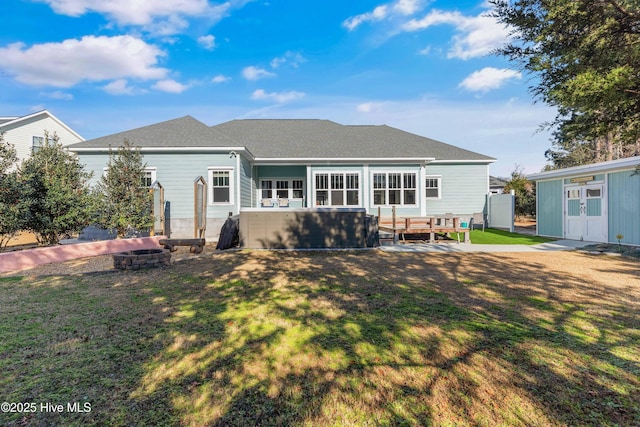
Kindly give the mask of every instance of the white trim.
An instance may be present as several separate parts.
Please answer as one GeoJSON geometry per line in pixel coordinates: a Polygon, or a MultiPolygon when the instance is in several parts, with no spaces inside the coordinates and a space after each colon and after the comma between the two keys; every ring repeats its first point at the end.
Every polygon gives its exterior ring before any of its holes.
{"type": "Polygon", "coordinates": [[[208,190],[208,205],[213,206],[229,206],[234,205],[235,193],[236,192],[235,185],[235,175],[233,172],[236,167],[230,166],[208,166],[208,178],[207,182],[208,190]],[[229,171],[229,202],[219,202],[217,203],[213,201],[213,191],[212,176],[214,171],[229,171]]]}
{"type": "Polygon", "coordinates": [[[497,159],[481,159],[479,160],[434,160],[430,163],[437,164],[456,164],[460,163],[465,164],[488,164],[493,163],[497,161],[497,159]]]}
{"type": "MultiPolygon", "coordinates": [[[[421,184],[417,187],[419,187],[419,194],[420,200],[419,198],[421,216],[425,218],[427,214],[426,189],[426,185],[421,184]]],[[[420,165],[419,176],[420,183],[426,184],[426,165],[420,165]]]]}
{"type": "MultiPolygon", "coordinates": [[[[365,163],[363,166],[363,176],[362,189],[370,189],[370,182],[371,184],[370,176],[369,163],[365,163]]],[[[368,210],[371,205],[370,191],[363,191],[363,201],[362,205],[368,210]]]]}
{"type": "MultiPolygon", "coordinates": [[[[251,152],[245,147],[220,147],[206,146],[200,147],[196,146],[180,147],[158,147],[138,146],[134,145],[134,148],[138,149],[142,152],[203,152],[220,153],[220,152],[229,154],[233,151],[240,151],[244,153],[249,160],[253,161],[256,159],[251,152]]],[[[73,147],[74,143],[67,148],[71,151],[76,152],[106,152],[113,151],[115,147],[73,147]]]]}
{"type": "Polygon", "coordinates": [[[264,158],[256,157],[255,160],[256,164],[261,165],[287,165],[299,163],[303,163],[308,164],[309,162],[316,163],[361,163],[366,162],[378,164],[387,163],[400,163],[419,164],[432,162],[435,158],[411,157],[388,157],[384,158],[368,157],[349,158],[341,157],[301,158],[264,158]]]}
{"type": "Polygon", "coordinates": [[[542,180],[555,178],[566,177],[588,173],[589,174],[611,172],[615,170],[621,170],[632,169],[639,165],[640,165],[640,156],[636,156],[586,165],[577,166],[568,168],[549,171],[528,175],[526,179],[535,180],[542,180]]]}
{"type": "Polygon", "coordinates": [[[306,192],[307,197],[306,202],[306,207],[310,207],[314,206],[315,200],[313,190],[313,184],[314,182],[312,174],[312,166],[308,164],[306,166],[306,177],[307,175],[306,187],[307,191],[306,192]]]}

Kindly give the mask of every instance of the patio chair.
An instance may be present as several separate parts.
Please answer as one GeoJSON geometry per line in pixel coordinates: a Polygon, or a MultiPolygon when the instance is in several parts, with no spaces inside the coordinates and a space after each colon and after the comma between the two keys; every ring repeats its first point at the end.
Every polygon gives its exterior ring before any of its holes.
{"type": "Polygon", "coordinates": [[[278,206],[281,207],[289,207],[289,199],[287,198],[279,198],[278,201],[278,206]]]}
{"type": "Polygon", "coordinates": [[[273,207],[272,199],[268,198],[265,198],[261,199],[261,205],[263,208],[266,207],[273,207]]]}
{"type": "Polygon", "coordinates": [[[473,229],[477,226],[482,226],[482,230],[484,233],[485,225],[486,221],[484,213],[480,212],[481,213],[473,213],[471,220],[470,228],[473,229]]]}

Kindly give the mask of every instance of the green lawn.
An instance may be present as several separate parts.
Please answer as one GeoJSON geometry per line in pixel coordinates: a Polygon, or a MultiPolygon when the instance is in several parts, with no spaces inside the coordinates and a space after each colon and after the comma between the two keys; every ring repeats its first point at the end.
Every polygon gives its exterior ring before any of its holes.
{"type": "MultiPolygon", "coordinates": [[[[518,244],[525,245],[532,245],[549,242],[555,240],[547,238],[514,233],[508,231],[495,229],[488,229],[488,228],[483,231],[476,229],[470,231],[470,239],[472,244],[489,244],[512,245],[518,244]]],[[[452,232],[452,237],[456,239],[456,234],[452,232]]]]}
{"type": "Polygon", "coordinates": [[[586,254],[529,254],[525,263],[514,254],[391,254],[378,251],[281,253],[244,251],[214,255],[175,264],[164,270],[94,274],[85,276],[0,278],[0,401],[37,404],[36,412],[0,412],[0,425],[201,426],[305,425],[312,426],[417,425],[457,426],[602,425],[640,425],[640,338],[638,261],[621,258],[598,258],[597,266],[586,254]],[[39,409],[45,403],[64,405],[63,414],[39,409]],[[91,412],[68,412],[66,404],[75,402],[91,412]],[[576,273],[561,270],[570,265],[576,273]]]}

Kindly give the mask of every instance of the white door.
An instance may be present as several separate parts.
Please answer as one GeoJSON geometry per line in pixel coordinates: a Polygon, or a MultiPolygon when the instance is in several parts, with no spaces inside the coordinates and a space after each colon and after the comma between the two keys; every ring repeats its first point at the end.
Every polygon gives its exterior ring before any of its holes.
{"type": "Polygon", "coordinates": [[[604,197],[604,184],[592,184],[573,187],[567,187],[565,190],[565,210],[566,214],[565,231],[565,237],[568,239],[601,242],[607,242],[606,201],[604,197]]]}

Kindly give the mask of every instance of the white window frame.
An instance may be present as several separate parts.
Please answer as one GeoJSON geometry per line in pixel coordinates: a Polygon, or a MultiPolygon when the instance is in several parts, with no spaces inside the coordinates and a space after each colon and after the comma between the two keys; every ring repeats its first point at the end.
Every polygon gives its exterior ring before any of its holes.
{"type": "Polygon", "coordinates": [[[271,189],[271,197],[265,197],[270,199],[277,198],[277,181],[285,181],[288,183],[287,194],[287,199],[292,200],[303,200],[306,186],[305,179],[303,178],[287,178],[269,177],[267,178],[259,178],[259,187],[257,190],[257,195],[258,200],[266,199],[263,196],[263,190],[262,185],[264,181],[268,181],[272,183],[271,189]],[[297,188],[303,192],[303,197],[297,198],[293,197],[293,181],[298,181],[302,182],[302,187],[297,188]]]}
{"type": "Polygon", "coordinates": [[[208,204],[215,206],[229,206],[234,205],[235,201],[234,194],[235,196],[235,176],[234,172],[235,168],[228,166],[209,166],[208,169],[208,178],[207,182],[208,190],[208,204]],[[213,197],[214,193],[213,178],[213,174],[216,172],[224,172],[228,173],[229,177],[229,202],[215,202],[213,197]]]}
{"type": "MultiPolygon", "coordinates": [[[[147,186],[140,186],[143,188],[151,188],[151,186],[157,179],[157,167],[146,167],[144,168],[143,169],[143,173],[147,174],[148,173],[150,174],[151,180],[151,185],[147,186]]],[[[103,170],[103,175],[106,176],[108,172],[108,167],[104,167],[103,170]]]]}
{"type": "Polygon", "coordinates": [[[432,200],[441,199],[442,197],[442,176],[440,175],[426,175],[425,178],[424,182],[425,188],[425,196],[427,200],[432,200]],[[438,192],[437,196],[430,196],[426,195],[428,190],[434,188],[432,187],[427,187],[427,181],[430,180],[436,180],[437,182],[437,188],[438,192]]]}
{"type": "Polygon", "coordinates": [[[371,172],[371,184],[370,193],[372,206],[409,206],[413,207],[418,206],[419,196],[419,184],[420,175],[418,171],[396,170],[377,170],[371,172]],[[400,190],[400,204],[390,204],[389,201],[389,174],[400,174],[400,188],[394,188],[391,190],[400,190]],[[385,178],[385,189],[375,189],[375,176],[380,174],[384,174],[385,178]],[[375,190],[384,190],[385,194],[385,204],[375,204],[375,190]],[[404,184],[405,178],[404,180],[406,174],[410,174],[414,175],[415,188],[405,188],[404,184]],[[414,190],[414,203],[405,203],[405,190],[414,190]]]}
{"type": "MultiPolygon", "coordinates": [[[[38,136],[34,135],[33,137],[32,135],[32,141],[31,152],[32,154],[36,152],[42,147],[45,145],[45,137],[43,136],[38,136]],[[36,144],[36,140],[38,144],[37,146],[36,144]]],[[[56,140],[51,136],[50,135],[47,141],[48,143],[52,143],[56,140]]]]}
{"type": "Polygon", "coordinates": [[[314,171],[312,179],[312,204],[315,206],[338,207],[362,207],[362,173],[359,171],[352,171],[328,170],[326,171],[314,171]],[[342,197],[345,202],[347,201],[348,191],[353,191],[354,189],[347,188],[347,175],[356,175],[358,180],[357,196],[359,204],[351,205],[344,204],[336,205],[332,203],[331,175],[342,175],[343,177],[344,188],[341,189],[343,193],[342,197]],[[328,175],[328,188],[320,191],[327,191],[328,195],[328,205],[316,205],[317,195],[318,190],[316,184],[318,175],[328,175]]]}
{"type": "Polygon", "coordinates": [[[148,173],[151,180],[149,186],[145,186],[146,188],[150,188],[157,179],[157,168],[155,167],[146,167],[143,170],[144,175],[145,173],[145,177],[146,177],[148,173]]]}

